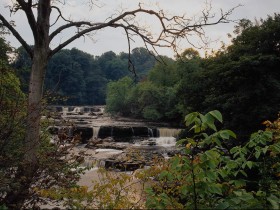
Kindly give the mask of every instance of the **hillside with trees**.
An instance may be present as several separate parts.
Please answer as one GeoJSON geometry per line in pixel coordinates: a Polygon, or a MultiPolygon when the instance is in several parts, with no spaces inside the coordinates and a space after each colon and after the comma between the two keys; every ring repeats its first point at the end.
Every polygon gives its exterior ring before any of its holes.
{"type": "MultiPolygon", "coordinates": [[[[50,104],[71,105],[104,105],[106,96],[106,87],[108,82],[115,81],[127,76],[133,78],[133,80],[138,81],[146,77],[147,73],[154,65],[156,61],[156,57],[145,48],[136,48],[132,50],[131,55],[127,53],[122,52],[118,55],[112,51],[106,52],[100,56],[94,56],[74,48],[70,50],[66,49],[59,52],[51,59],[48,65],[44,86],[45,86],[45,95],[48,94],[48,97],[57,98],[59,99],[55,101],[49,101],[50,104]],[[129,58],[135,67],[129,71],[129,58]]],[[[23,48],[19,48],[17,57],[13,64],[13,66],[17,71],[23,85],[23,91],[27,93],[27,85],[29,81],[29,75],[31,67],[31,62],[26,52],[23,48]]]]}
{"type": "Polygon", "coordinates": [[[216,109],[224,113],[224,126],[238,132],[240,137],[248,137],[249,133],[264,127],[260,124],[267,119],[274,119],[279,111],[280,103],[280,74],[279,70],[280,62],[280,50],[279,46],[280,34],[280,15],[276,14],[256,23],[247,20],[241,20],[234,33],[234,38],[232,38],[232,45],[225,47],[214,53],[202,59],[194,49],[186,49],[176,61],[168,60],[164,63],[157,63],[153,69],[148,73],[147,79],[138,84],[133,84],[131,79],[127,78],[114,82],[109,83],[107,97],[107,109],[109,113],[143,118],[151,120],[155,120],[174,121],[178,123],[182,122],[182,116],[194,111],[199,111],[203,113],[216,109]]]}

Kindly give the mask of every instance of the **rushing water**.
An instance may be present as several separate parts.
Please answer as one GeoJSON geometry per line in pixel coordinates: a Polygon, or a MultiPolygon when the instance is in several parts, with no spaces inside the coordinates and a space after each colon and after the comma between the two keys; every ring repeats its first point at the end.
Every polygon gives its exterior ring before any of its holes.
{"type": "MultiPolygon", "coordinates": [[[[101,127],[107,127],[107,137],[110,137],[113,144],[123,146],[126,148],[133,148],[144,153],[158,153],[167,156],[167,152],[175,149],[176,142],[176,138],[181,130],[181,129],[156,126],[149,127],[145,122],[127,119],[123,118],[119,119],[112,119],[104,113],[104,107],[59,107],[61,115],[64,121],[71,122],[75,126],[63,127],[59,125],[55,127],[59,129],[59,133],[61,130],[71,137],[74,135],[74,129],[80,126],[81,128],[77,133],[88,132],[87,141],[91,138],[96,139],[100,138],[99,134],[101,130],[101,127]],[[132,139],[128,141],[126,137],[119,137],[116,143],[114,140],[115,136],[121,132],[128,132],[130,136],[127,138],[132,139]],[[80,122],[84,122],[81,126],[80,122]]],[[[89,156],[83,165],[87,167],[94,167],[102,165],[102,161],[108,158],[124,153],[125,150],[117,149],[106,149],[102,148],[96,149],[86,149],[84,145],[80,145],[80,149],[84,149],[89,152],[89,156]]],[[[54,110],[53,106],[51,110],[54,110]]]]}

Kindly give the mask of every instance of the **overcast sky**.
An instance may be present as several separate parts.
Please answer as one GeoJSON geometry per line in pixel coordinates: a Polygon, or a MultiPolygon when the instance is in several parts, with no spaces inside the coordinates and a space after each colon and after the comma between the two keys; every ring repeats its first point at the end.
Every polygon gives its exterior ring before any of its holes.
{"type": "MultiPolygon", "coordinates": [[[[205,0],[141,0],[100,0],[95,2],[98,6],[89,11],[86,2],[89,0],[66,0],[67,4],[63,9],[65,13],[65,17],[70,17],[76,20],[82,20],[89,19],[98,22],[103,21],[120,9],[133,9],[137,8],[138,3],[141,2],[145,4],[144,8],[162,9],[170,14],[177,15],[185,14],[190,17],[200,14],[205,4],[205,0]]],[[[280,0],[212,0],[212,4],[213,12],[217,12],[218,16],[220,8],[225,11],[238,5],[239,4],[244,5],[235,9],[229,19],[236,20],[246,18],[252,20],[261,18],[265,18],[269,15],[280,12],[280,0]]],[[[94,35],[92,40],[88,38],[80,38],[65,48],[71,48],[75,47],[81,50],[94,55],[100,55],[103,53],[111,50],[117,53],[128,51],[126,36],[122,30],[110,29],[105,29],[94,35]]],[[[0,13],[10,20],[14,20],[18,31],[29,44],[33,44],[32,36],[25,17],[23,13],[19,13],[15,15],[10,16],[8,8],[4,7],[10,4],[11,0],[1,0],[0,7],[0,13]]],[[[213,40],[212,44],[208,47],[217,49],[222,41],[228,44],[230,40],[226,37],[228,33],[232,33],[233,29],[234,23],[228,23],[209,27],[206,30],[207,36],[213,40]]],[[[163,48],[158,50],[160,54],[166,55],[172,58],[174,54],[172,50],[163,48]]],[[[61,34],[55,41],[54,46],[58,43],[63,41],[72,32],[68,31],[67,33],[61,34]]],[[[145,24],[150,25],[151,29],[156,28],[156,25],[153,25],[153,21],[148,19],[141,19],[145,24]]],[[[12,46],[17,47],[21,45],[16,40],[11,37],[8,38],[12,46]]],[[[140,47],[144,45],[140,40],[136,40],[132,47],[140,47]]],[[[185,43],[181,43],[181,50],[190,47],[185,43]]]]}

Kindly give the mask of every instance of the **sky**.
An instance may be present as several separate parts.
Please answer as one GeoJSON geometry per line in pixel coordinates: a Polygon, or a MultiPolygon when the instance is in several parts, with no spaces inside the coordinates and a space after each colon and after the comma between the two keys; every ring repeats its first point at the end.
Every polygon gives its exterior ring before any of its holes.
{"type": "MultiPolygon", "coordinates": [[[[60,5],[65,17],[75,20],[91,20],[95,22],[102,22],[112,15],[117,13],[118,11],[136,9],[140,1],[144,8],[157,10],[160,9],[171,15],[180,15],[184,14],[188,17],[198,17],[205,5],[205,0],[116,0],[95,0],[95,6],[89,9],[88,0],[66,0],[66,5],[60,5]]],[[[212,12],[216,14],[215,17],[218,17],[220,10],[226,11],[238,5],[242,5],[235,9],[229,19],[237,21],[243,18],[252,20],[261,18],[266,19],[267,15],[272,15],[280,11],[280,0],[211,0],[212,12]]],[[[91,39],[86,37],[75,41],[66,47],[70,49],[74,47],[93,55],[100,55],[105,52],[109,51],[113,51],[117,53],[124,52],[128,52],[128,46],[125,34],[122,30],[116,29],[105,29],[93,35],[91,39]]],[[[211,41],[207,51],[215,50],[219,48],[223,41],[226,45],[230,44],[230,40],[226,35],[233,32],[235,23],[231,22],[208,27],[205,28],[206,35],[211,41]]],[[[9,10],[6,6],[10,4],[14,0],[1,0],[0,7],[0,13],[9,20],[13,20],[16,28],[28,44],[33,44],[33,40],[31,32],[27,24],[27,20],[24,14],[19,12],[14,15],[10,15],[9,10]]],[[[67,31],[58,36],[50,46],[53,48],[75,32],[73,31],[67,31]]],[[[149,27],[151,31],[157,29],[157,25],[152,19],[145,17],[139,17],[139,21],[149,27]]],[[[158,48],[158,54],[165,55],[171,57],[175,56],[173,50],[169,48],[158,48]]],[[[13,47],[18,47],[21,45],[10,35],[7,39],[13,47]]],[[[140,39],[136,39],[132,44],[132,48],[144,46],[140,39]]],[[[182,40],[179,47],[181,50],[192,47],[182,40]]],[[[190,37],[195,45],[199,45],[198,40],[194,37],[190,37]]],[[[203,57],[204,50],[199,50],[203,57]]]]}

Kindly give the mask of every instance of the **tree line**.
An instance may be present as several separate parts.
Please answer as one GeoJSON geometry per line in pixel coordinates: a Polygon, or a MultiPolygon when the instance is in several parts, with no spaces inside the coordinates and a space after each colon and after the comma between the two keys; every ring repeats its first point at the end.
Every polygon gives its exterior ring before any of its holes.
{"type": "MultiPolygon", "coordinates": [[[[79,50],[75,48],[62,50],[55,55],[50,61],[47,67],[47,71],[44,85],[45,93],[52,95],[48,98],[55,99],[57,100],[50,100],[49,104],[72,105],[104,105],[106,96],[106,87],[108,82],[117,80],[125,76],[128,76],[137,80],[139,80],[145,76],[155,63],[156,57],[146,49],[140,47],[132,50],[130,55],[127,53],[122,52],[118,54],[111,51],[106,52],[99,56],[94,56],[79,50]],[[135,72],[128,70],[128,66],[129,58],[133,64],[135,72]]],[[[28,87],[29,77],[31,66],[31,61],[25,50],[22,47],[17,50],[17,55],[15,60],[12,65],[15,68],[23,86],[23,91],[27,93],[28,87]]]]}
{"type": "Polygon", "coordinates": [[[204,58],[200,57],[197,51],[193,49],[187,49],[174,61],[170,59],[166,59],[164,63],[157,63],[148,74],[147,79],[135,84],[132,79],[127,77],[120,80],[109,83],[106,103],[108,112],[125,116],[130,116],[143,118],[151,120],[166,121],[172,121],[183,124],[183,120],[182,116],[194,111],[199,111],[203,113],[216,109],[221,111],[224,116],[224,126],[237,132],[239,137],[246,136],[262,127],[261,123],[267,119],[275,119],[279,111],[280,103],[280,74],[279,70],[280,60],[280,14],[275,14],[274,16],[270,16],[265,20],[261,20],[254,23],[252,21],[244,19],[236,26],[232,38],[232,44],[229,46],[223,46],[219,51],[211,53],[204,58]]]}

